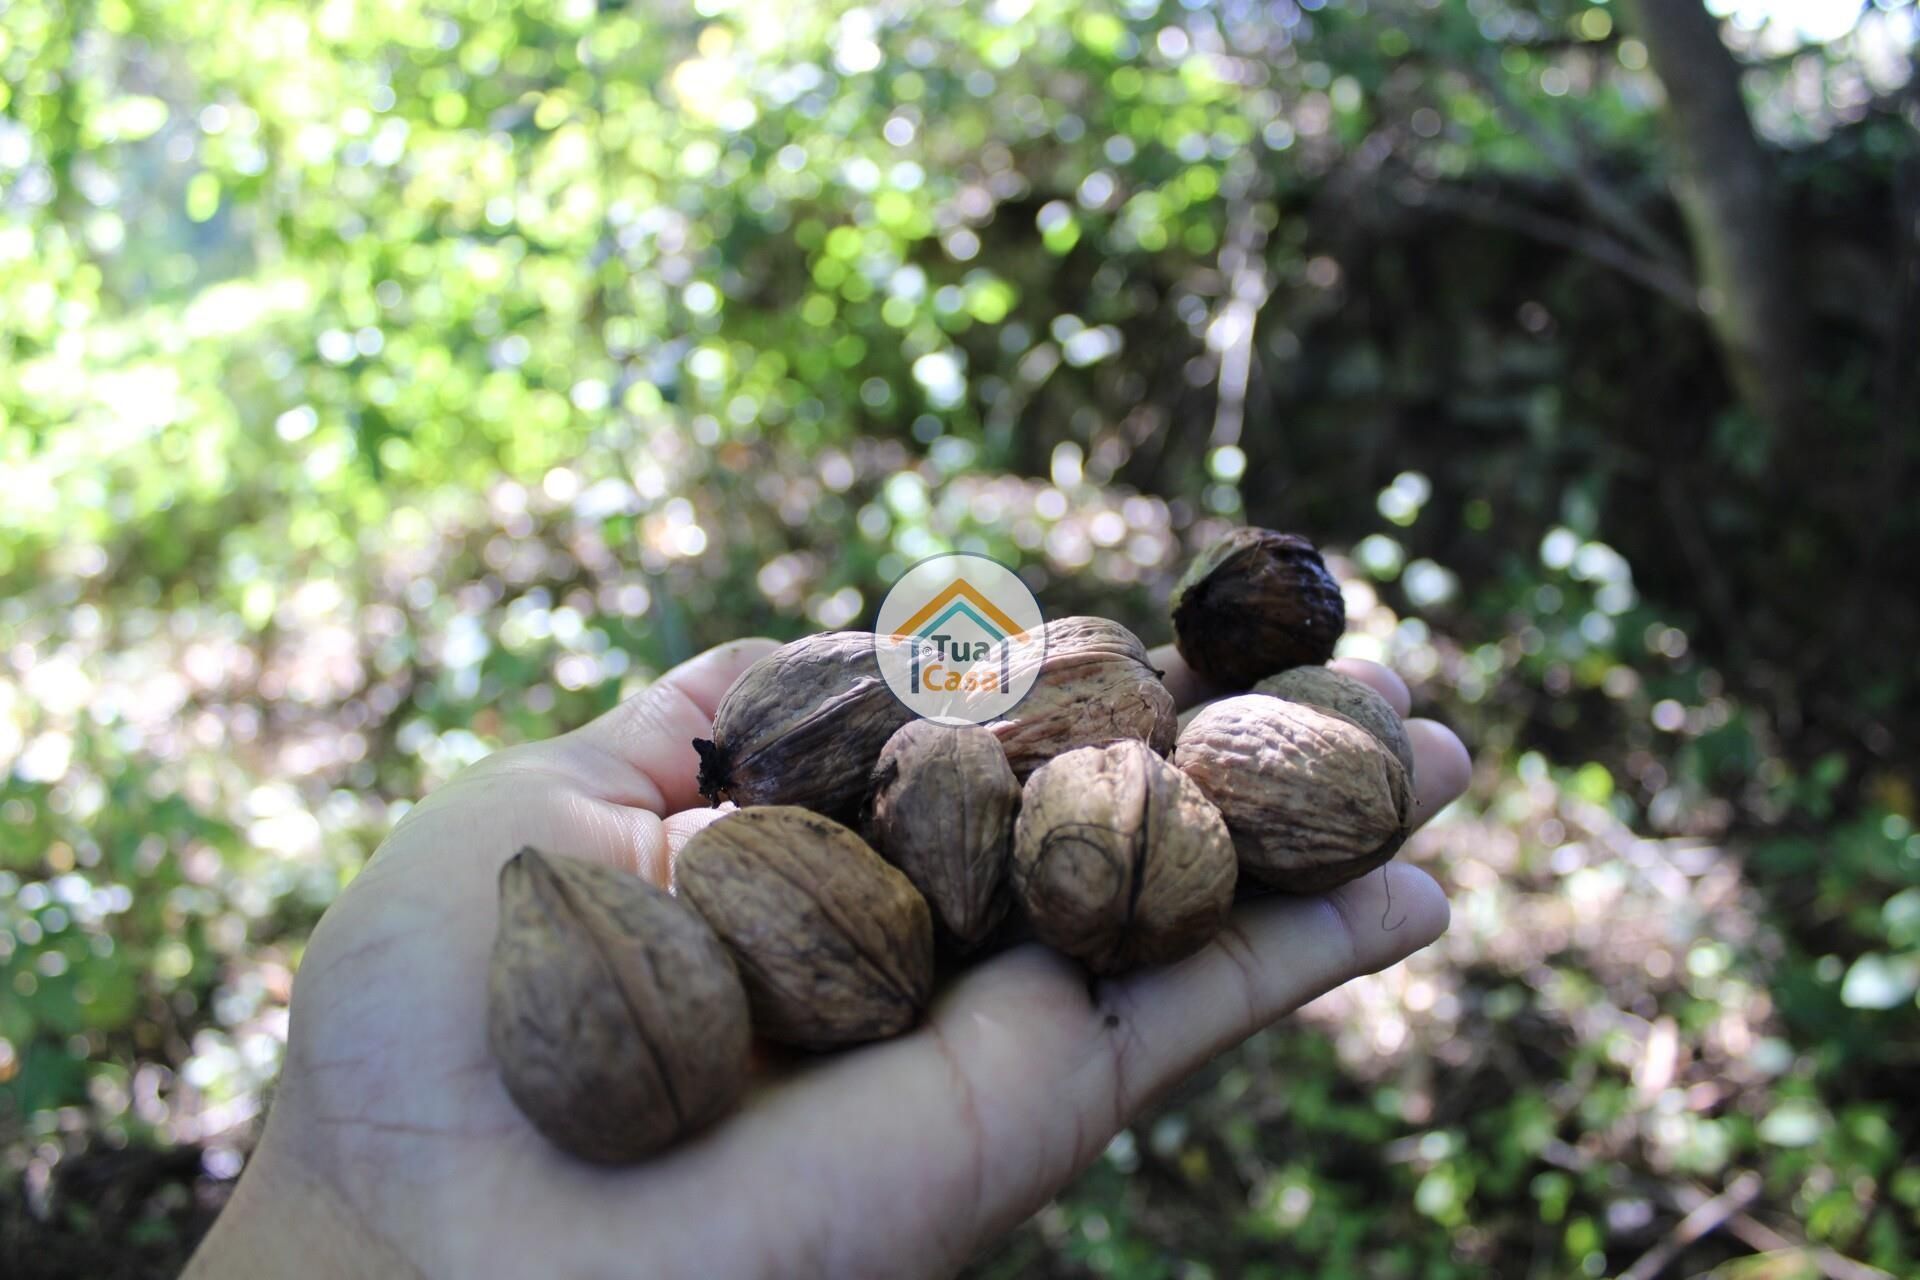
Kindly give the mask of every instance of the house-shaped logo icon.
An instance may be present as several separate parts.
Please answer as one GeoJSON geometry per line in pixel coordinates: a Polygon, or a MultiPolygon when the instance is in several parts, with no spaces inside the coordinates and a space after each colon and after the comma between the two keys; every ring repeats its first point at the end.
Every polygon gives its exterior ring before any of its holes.
{"type": "Polygon", "coordinates": [[[920,715],[947,723],[982,723],[1005,714],[1031,686],[1038,670],[1037,654],[1026,651],[1045,642],[1038,602],[1015,572],[983,555],[963,553],[932,557],[910,568],[891,588],[882,603],[875,627],[876,652],[883,677],[896,694],[920,715]]]}
{"type": "Polygon", "coordinates": [[[1012,645],[1027,638],[1027,631],[963,577],[956,577],[900,626],[899,634],[913,640],[909,687],[913,693],[923,692],[923,672],[944,662],[972,667],[977,683],[983,665],[997,677],[997,687],[1007,687],[1012,645]],[[972,639],[961,633],[971,630],[978,637],[972,639]]]}

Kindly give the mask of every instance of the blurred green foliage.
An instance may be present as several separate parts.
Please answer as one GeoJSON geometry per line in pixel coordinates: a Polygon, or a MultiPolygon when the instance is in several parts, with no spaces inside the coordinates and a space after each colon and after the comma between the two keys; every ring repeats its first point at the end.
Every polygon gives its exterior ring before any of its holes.
{"type": "Polygon", "coordinates": [[[1814,1275],[1828,1250],[1899,1275],[1920,1267],[1920,1182],[1907,1086],[1920,1044],[1920,836],[1914,835],[1915,606],[1897,550],[1914,545],[1911,243],[1916,192],[1911,6],[1876,3],[1825,46],[1739,26],[1756,119],[1782,154],[1814,327],[1818,428],[1778,439],[1734,403],[1686,286],[1647,51],[1610,6],[1565,0],[877,5],[464,0],[14,1],[0,14],[0,898],[0,1252],[46,1272],[164,1269],[192,1242],[243,1160],[283,1043],[289,979],[312,921],[413,799],[489,749],[570,727],[707,643],[864,622],[891,575],[930,551],[964,547],[1019,564],[1051,613],[1108,612],[1161,641],[1165,592],[1189,550],[1241,519],[1307,530],[1344,554],[1354,653],[1393,662],[1478,752],[1475,790],[1408,851],[1450,886],[1456,926],[1442,947],[1234,1051],[1117,1143],[1068,1195],[979,1263],[982,1276],[1602,1275],[1630,1265],[1708,1194],[1759,1176],[1741,1220],[1682,1249],[1688,1274],[1814,1275]]]}

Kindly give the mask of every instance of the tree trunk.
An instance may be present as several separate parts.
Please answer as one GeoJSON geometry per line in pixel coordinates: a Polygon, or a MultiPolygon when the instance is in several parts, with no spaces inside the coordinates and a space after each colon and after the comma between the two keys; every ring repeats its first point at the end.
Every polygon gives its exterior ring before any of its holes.
{"type": "Polygon", "coordinates": [[[1802,314],[1796,300],[1794,261],[1772,158],[1755,135],[1741,94],[1741,69],[1720,38],[1717,23],[1698,0],[1622,0],[1634,31],[1646,45],[1651,66],[1665,88],[1667,119],[1674,146],[1676,195],[1688,226],[1704,310],[1721,349],[1730,380],[1745,405],[1778,435],[1790,431],[1804,408],[1802,314]]]}

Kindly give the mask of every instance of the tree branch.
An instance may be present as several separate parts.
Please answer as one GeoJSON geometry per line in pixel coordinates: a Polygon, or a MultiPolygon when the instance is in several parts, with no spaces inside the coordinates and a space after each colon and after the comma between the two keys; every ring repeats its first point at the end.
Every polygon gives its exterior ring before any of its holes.
{"type": "Polygon", "coordinates": [[[1410,190],[1403,187],[1399,193],[1404,203],[1422,205],[1523,234],[1541,242],[1569,249],[1624,275],[1690,313],[1699,311],[1697,291],[1689,277],[1666,262],[1647,258],[1604,233],[1540,211],[1487,195],[1440,185],[1429,185],[1410,190]]]}
{"type": "Polygon", "coordinates": [[[1777,433],[1789,432],[1802,415],[1802,322],[1793,284],[1794,264],[1773,161],[1754,133],[1742,96],[1740,67],[1720,38],[1717,22],[1698,0],[1622,0],[1632,27],[1647,47],[1650,64],[1666,90],[1666,116],[1673,141],[1676,194],[1688,226],[1708,321],[1722,350],[1729,377],[1745,405],[1777,433]]]}
{"type": "Polygon", "coordinates": [[[1741,1175],[1721,1193],[1703,1202],[1689,1212],[1660,1240],[1625,1271],[1620,1273],[1618,1280],[1654,1280],[1691,1244],[1721,1227],[1730,1218],[1744,1210],[1761,1192],[1763,1184],[1758,1174],[1748,1171],[1741,1175]]]}
{"type": "Polygon", "coordinates": [[[1638,213],[1631,201],[1615,189],[1587,159],[1579,146],[1556,135],[1506,91],[1496,71],[1462,66],[1458,69],[1492,101],[1498,113],[1529,139],[1545,158],[1569,180],[1592,211],[1641,248],[1655,262],[1670,269],[1683,266],[1685,259],[1677,246],[1638,213]]]}

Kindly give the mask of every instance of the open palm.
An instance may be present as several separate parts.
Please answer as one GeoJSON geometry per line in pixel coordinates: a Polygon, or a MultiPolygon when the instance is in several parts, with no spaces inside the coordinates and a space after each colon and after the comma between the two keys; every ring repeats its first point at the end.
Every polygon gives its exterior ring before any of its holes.
{"type": "MultiPolygon", "coordinates": [[[[746,640],[702,654],[592,725],[549,741],[503,751],[467,771],[413,809],[318,925],[297,977],[288,1054],[267,1131],[240,1190],[195,1262],[204,1275],[281,1270],[479,1275],[934,1276],[947,1274],[1050,1198],[1153,1098],[1214,1055],[1340,982],[1398,961],[1443,931],[1448,908],[1431,878],[1397,863],[1329,895],[1243,903],[1220,938],[1183,963],[1092,985],[1078,966],[1030,943],[1000,954],[955,979],[912,1034],[828,1057],[769,1063],[743,1109],[702,1135],[629,1170],[587,1166],[551,1148],[513,1109],[486,1048],[485,990],[499,865],[521,846],[601,861],[665,883],[672,851],[712,815],[695,791],[693,737],[707,735],[720,695],[771,642],[746,640]]],[[[1456,737],[1432,722],[1410,721],[1422,820],[1464,788],[1468,763],[1456,737]]],[[[1405,685],[1373,664],[1342,664],[1386,694],[1406,714],[1405,685]]],[[[1202,693],[1174,653],[1154,654],[1183,703],[1202,693]]]]}

